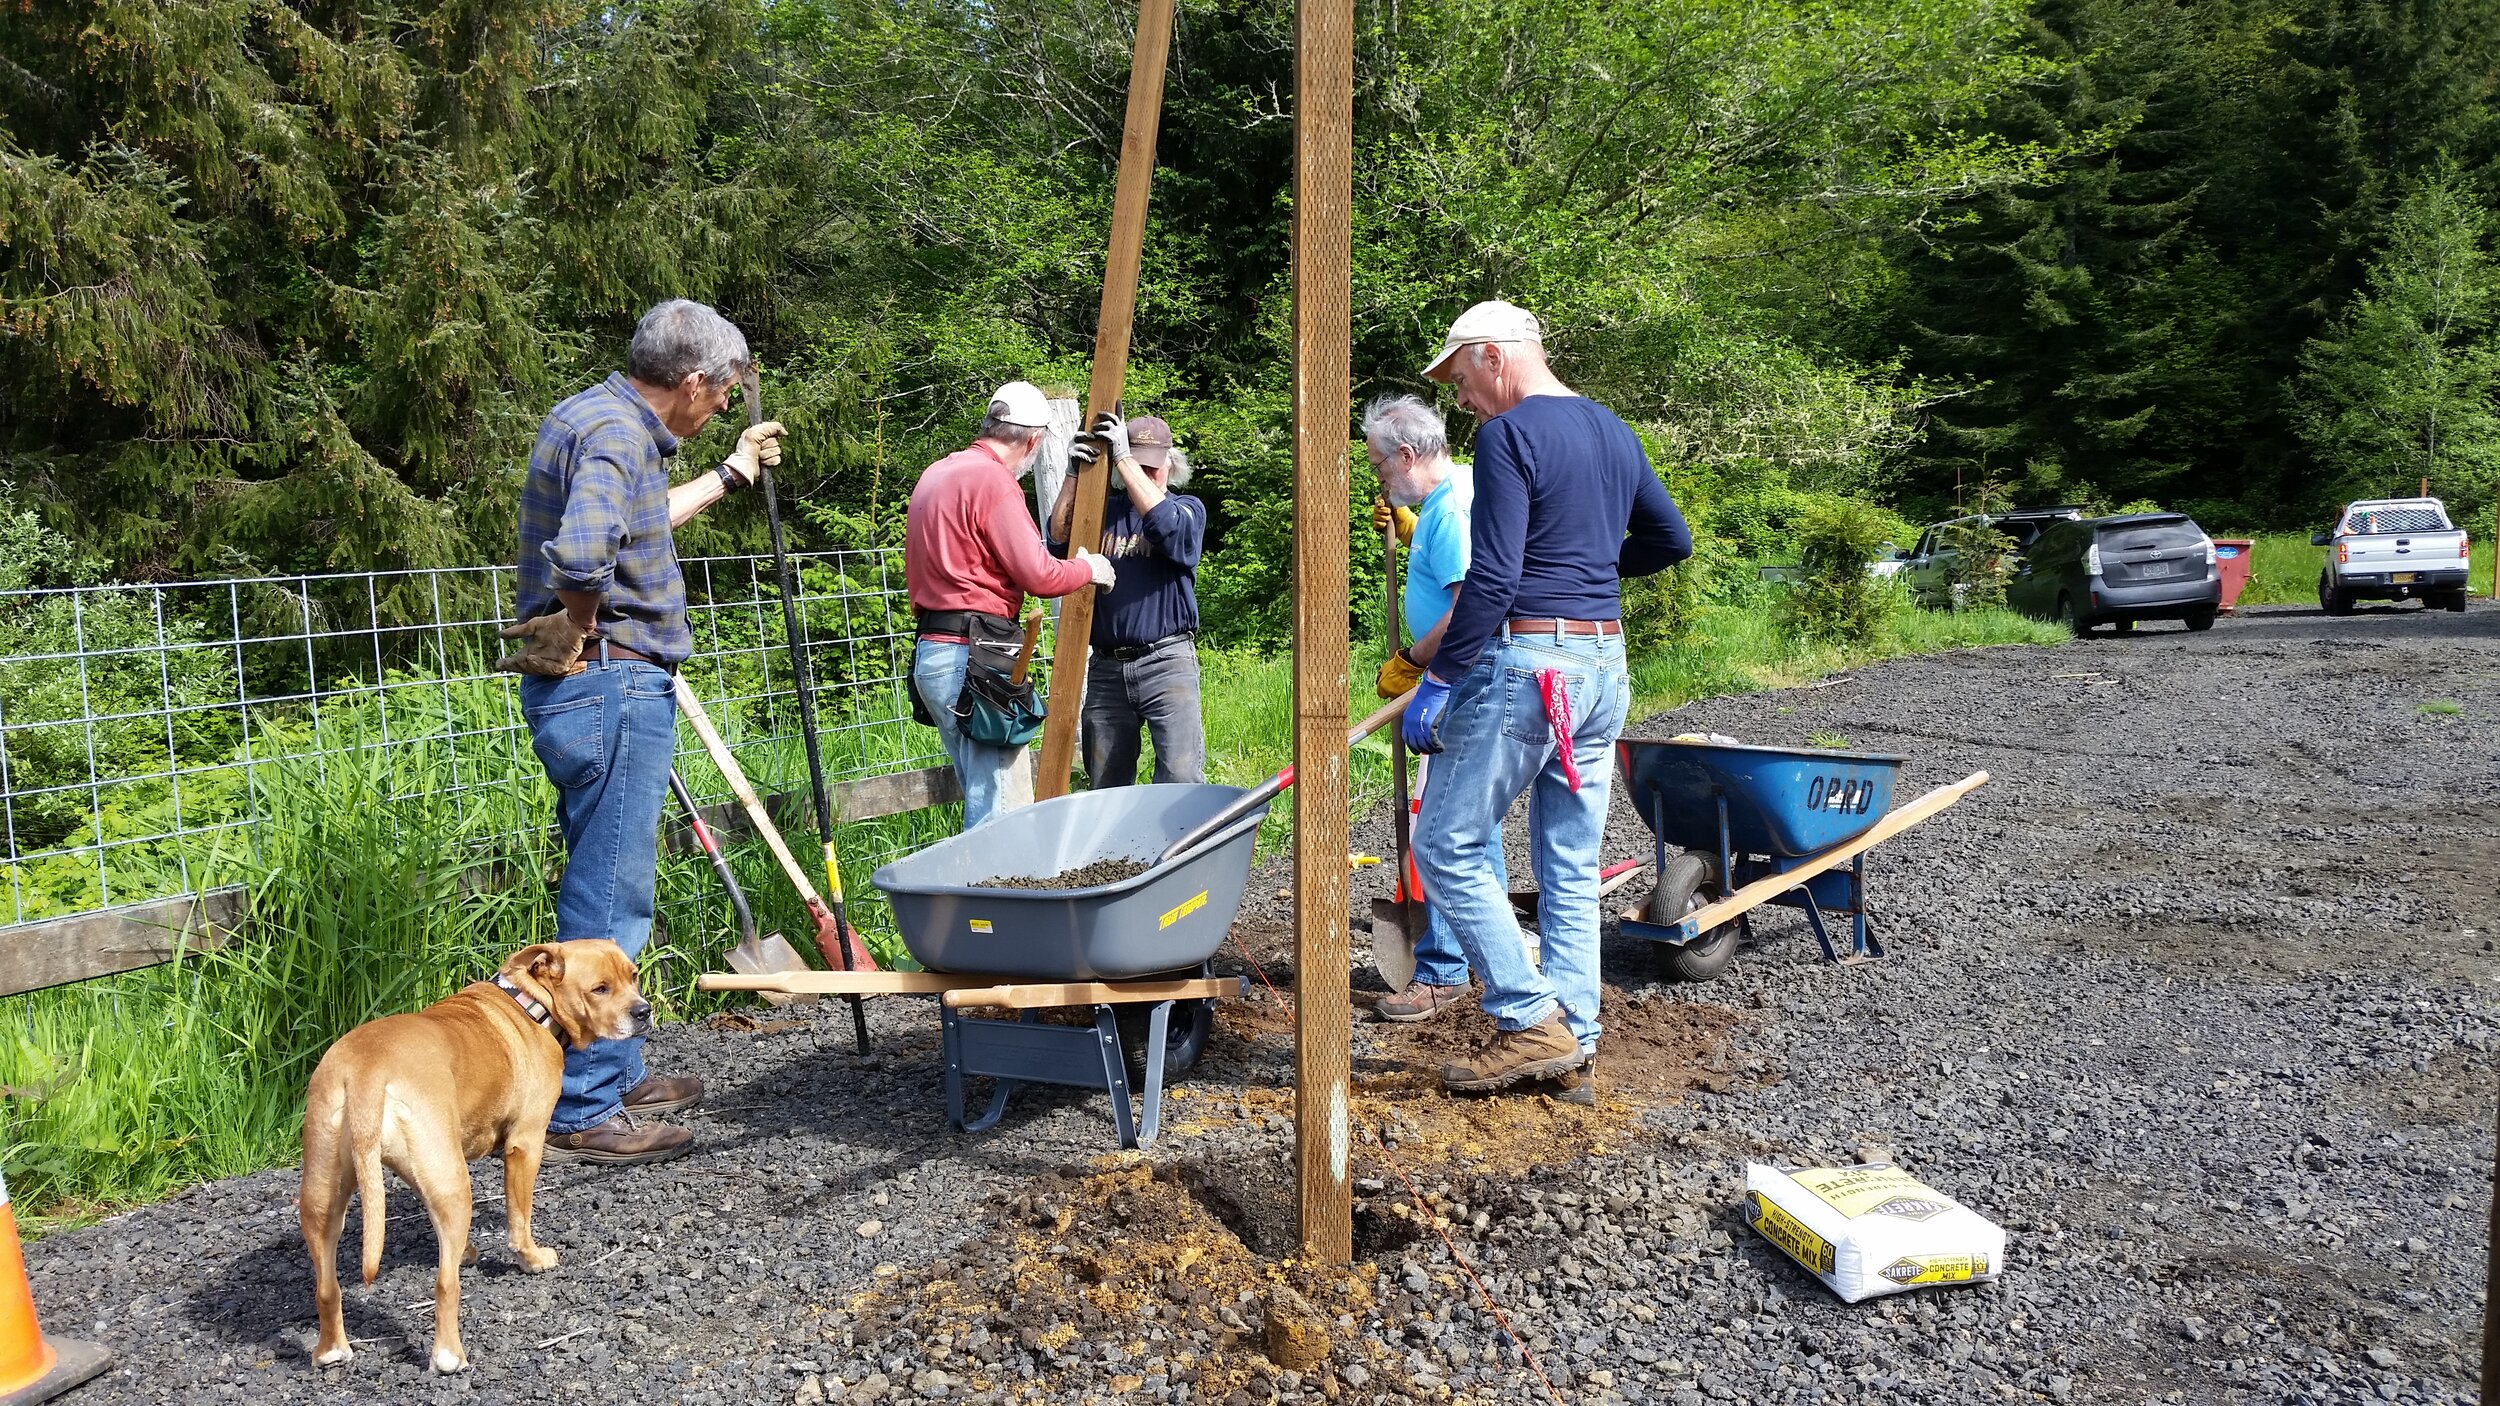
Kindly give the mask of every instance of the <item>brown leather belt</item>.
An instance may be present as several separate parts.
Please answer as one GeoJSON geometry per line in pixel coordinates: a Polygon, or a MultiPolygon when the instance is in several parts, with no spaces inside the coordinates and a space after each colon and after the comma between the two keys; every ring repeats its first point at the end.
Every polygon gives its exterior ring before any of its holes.
{"type": "Polygon", "coordinates": [[[607,659],[618,659],[648,664],[674,674],[675,668],[644,653],[597,637],[585,640],[578,658],[581,662],[592,663],[600,662],[603,645],[607,659]]]}
{"type": "Polygon", "coordinates": [[[1547,618],[1514,618],[1507,621],[1508,628],[1514,634],[1550,634],[1560,636],[1611,636],[1621,634],[1622,626],[1620,620],[1604,620],[1600,621],[1547,618]]]}

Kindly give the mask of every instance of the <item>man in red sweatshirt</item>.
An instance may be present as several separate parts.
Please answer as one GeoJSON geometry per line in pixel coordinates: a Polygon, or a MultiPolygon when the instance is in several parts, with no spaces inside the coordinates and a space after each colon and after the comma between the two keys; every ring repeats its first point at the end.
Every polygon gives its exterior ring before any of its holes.
{"type": "Polygon", "coordinates": [[[1045,441],[1049,420],[1047,400],[1033,384],[1017,380],[996,391],[972,446],[933,463],[918,480],[909,502],[905,551],[906,581],[916,616],[917,638],[911,681],[960,779],[966,831],[994,815],[1004,778],[1016,759],[1017,748],[985,745],[962,734],[953,711],[976,647],[1010,666],[1023,636],[1017,619],[1023,596],[1061,597],[1091,586],[1110,587],[1115,576],[1110,560],[1080,547],[1067,561],[1049,555],[1019,485],[1045,441]]]}

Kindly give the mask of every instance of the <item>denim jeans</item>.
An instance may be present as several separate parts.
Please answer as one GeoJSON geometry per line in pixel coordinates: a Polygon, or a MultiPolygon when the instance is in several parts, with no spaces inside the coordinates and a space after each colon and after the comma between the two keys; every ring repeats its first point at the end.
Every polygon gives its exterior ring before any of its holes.
{"type": "Polygon", "coordinates": [[[1140,751],[1139,727],[1148,728],[1155,748],[1154,782],[1202,783],[1204,779],[1204,743],[1199,664],[1192,639],[1184,638],[1165,643],[1135,660],[1122,661],[1098,646],[1091,654],[1081,715],[1082,751],[1092,789],[1134,785],[1140,751]]]}
{"type": "Polygon", "coordinates": [[[986,745],[965,737],[959,730],[952,709],[962,690],[970,656],[969,645],[920,639],[915,646],[912,680],[934,721],[941,743],[957,774],[963,796],[962,828],[968,832],[996,814],[1001,791],[1020,749],[986,745]]]}
{"type": "MultiPolygon", "coordinates": [[[[583,671],[564,680],[527,676],[520,683],[521,706],[535,752],[557,789],[559,826],[568,852],[557,901],[557,941],[607,938],[636,958],[652,934],[656,901],[659,826],[674,749],[676,708],[668,673],[646,662],[593,660],[583,671]]],[[[603,1123],[618,1111],[624,1094],[645,1078],[641,1038],[605,1041],[566,1051],[562,1090],[549,1130],[560,1135],[603,1123]]]]}
{"type": "MultiPolygon", "coordinates": [[[[1467,984],[1470,972],[1468,959],[1452,926],[1440,906],[1425,903],[1426,929],[1414,940],[1415,979],[1430,985],[1449,987],[1467,984]]],[[[1493,873],[1500,877],[1507,890],[1508,873],[1501,825],[1497,822],[1490,830],[1486,844],[1486,862],[1493,873]]],[[[1423,789],[1429,790],[1431,776],[1438,759],[1424,759],[1423,789]]]]}
{"type": "Polygon", "coordinates": [[[1629,681],[1620,636],[1512,636],[1506,628],[1454,689],[1441,727],[1445,751],[1434,759],[1415,829],[1415,855],[1427,897],[1448,921],[1485,991],[1482,1006],[1504,1031],[1540,1024],[1559,1005],[1581,1047],[1594,1051],[1599,1035],[1598,871],[1613,769],[1612,749],[1629,709],[1629,681]],[[1539,889],[1542,970],[1530,963],[1493,846],[1506,811],[1522,790],[1529,790],[1534,875],[1539,889]],[[1578,792],[1569,789],[1537,677],[1546,668],[1560,671],[1570,699],[1573,757],[1582,780],[1578,792]]]}

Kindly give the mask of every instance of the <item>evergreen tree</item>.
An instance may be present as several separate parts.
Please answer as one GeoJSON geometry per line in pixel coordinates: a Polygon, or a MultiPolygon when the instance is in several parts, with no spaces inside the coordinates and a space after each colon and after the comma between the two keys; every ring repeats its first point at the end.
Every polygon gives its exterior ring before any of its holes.
{"type": "Polygon", "coordinates": [[[2500,270],[2491,253],[2494,219],[2476,202],[2456,168],[2443,164],[2404,198],[2389,221],[2387,245],[2367,267],[2363,290],[2326,331],[2303,348],[2296,398],[2296,419],[2321,469],[2315,506],[2355,497],[2411,494],[2423,479],[2457,511],[2480,519],[2500,472],[2500,270]]]}

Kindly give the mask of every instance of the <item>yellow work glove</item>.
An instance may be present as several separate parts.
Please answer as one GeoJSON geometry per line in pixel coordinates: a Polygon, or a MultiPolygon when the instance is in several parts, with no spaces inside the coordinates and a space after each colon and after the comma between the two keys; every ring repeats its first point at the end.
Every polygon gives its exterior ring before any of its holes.
{"type": "Polygon", "coordinates": [[[1411,545],[1417,519],[1415,512],[1410,508],[1402,506],[1392,509],[1383,498],[1376,497],[1372,508],[1372,525],[1375,533],[1387,530],[1393,520],[1396,524],[1397,536],[1401,545],[1411,545]]]}
{"type": "Polygon", "coordinates": [[[1383,699],[1396,699],[1416,687],[1423,672],[1423,666],[1416,664],[1403,649],[1392,653],[1383,663],[1376,678],[1376,694],[1383,699]]]}
{"type": "Polygon", "coordinates": [[[498,671],[561,679],[579,673],[587,666],[579,659],[583,644],[589,635],[561,608],[517,623],[500,631],[500,638],[527,641],[520,651],[497,660],[495,667],[498,671]]]}

